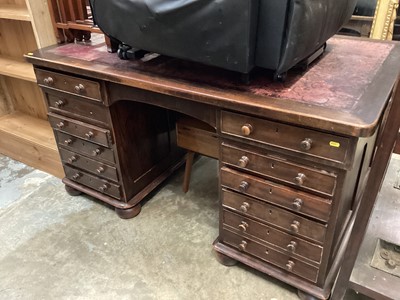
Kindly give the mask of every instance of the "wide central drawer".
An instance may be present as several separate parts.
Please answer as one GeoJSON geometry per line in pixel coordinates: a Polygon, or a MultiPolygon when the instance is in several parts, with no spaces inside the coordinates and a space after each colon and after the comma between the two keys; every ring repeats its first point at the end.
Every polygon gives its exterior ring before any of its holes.
{"type": "Polygon", "coordinates": [[[266,176],[272,179],[291,184],[292,185],[299,186],[305,189],[321,193],[328,196],[333,196],[336,185],[336,175],[325,171],[302,166],[279,158],[274,156],[266,156],[255,153],[248,150],[242,149],[223,143],[221,147],[221,160],[225,163],[250,171],[255,172],[260,175],[266,176]]]}
{"type": "Polygon", "coordinates": [[[240,138],[287,149],[293,151],[304,153],[304,154],[343,163],[346,161],[350,147],[350,139],[345,137],[337,136],[330,134],[267,120],[230,112],[221,111],[221,133],[233,136],[240,137],[240,138]]]}
{"type": "Polygon", "coordinates": [[[227,244],[233,247],[242,252],[247,253],[283,269],[289,272],[316,283],[319,271],[319,268],[306,263],[261,244],[233,233],[228,230],[223,230],[221,236],[223,243],[227,244]]]}
{"type": "Polygon", "coordinates": [[[223,207],[230,209],[250,217],[252,217],[262,222],[267,223],[280,228],[292,234],[300,236],[322,243],[324,243],[327,226],[292,213],[261,201],[233,192],[223,189],[221,193],[223,207]]]}
{"type": "Polygon", "coordinates": [[[221,167],[220,176],[221,185],[223,186],[256,198],[291,210],[326,222],[329,218],[331,211],[331,201],[323,198],[299,191],[299,190],[282,185],[254,176],[249,175],[226,167],[221,167]]]}

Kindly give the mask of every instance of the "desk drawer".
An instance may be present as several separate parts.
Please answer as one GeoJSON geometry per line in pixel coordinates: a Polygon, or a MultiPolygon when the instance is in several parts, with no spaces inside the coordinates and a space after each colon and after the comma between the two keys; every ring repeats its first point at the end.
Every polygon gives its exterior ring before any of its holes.
{"type": "Polygon", "coordinates": [[[52,72],[39,69],[35,69],[38,84],[43,87],[55,90],[57,90],[77,95],[83,97],[88,98],[92,100],[101,102],[102,100],[101,92],[99,83],[94,81],[84,79],[52,72]]]}
{"type": "Polygon", "coordinates": [[[227,168],[228,167],[222,167],[220,173],[221,186],[223,186],[256,198],[291,210],[326,222],[329,218],[331,211],[331,201],[315,196],[266,180],[227,168]]]}
{"type": "Polygon", "coordinates": [[[109,149],[78,138],[59,131],[60,130],[55,130],[55,135],[59,146],[66,148],[71,151],[79,153],[91,157],[96,160],[100,160],[108,163],[115,164],[114,150],[109,149]]]}
{"type": "Polygon", "coordinates": [[[77,99],[72,97],[58,96],[53,95],[47,93],[47,101],[49,109],[52,112],[63,114],[64,113],[78,115],[91,120],[108,124],[108,114],[107,109],[104,105],[94,103],[90,101],[77,99]]]}
{"type": "Polygon", "coordinates": [[[221,158],[224,163],[239,167],[242,169],[255,172],[273,179],[301,187],[305,189],[321,193],[328,196],[333,196],[336,184],[336,175],[328,172],[312,168],[305,167],[274,157],[265,156],[254,153],[247,150],[244,150],[222,143],[221,158]]]}
{"type": "Polygon", "coordinates": [[[222,189],[222,203],[223,207],[233,210],[246,216],[255,218],[261,221],[275,226],[295,235],[305,237],[323,244],[325,238],[327,226],[322,224],[297,215],[271,205],[237,193],[222,189]]]}
{"type": "Polygon", "coordinates": [[[61,158],[64,164],[69,164],[71,165],[87,171],[100,177],[117,182],[118,182],[118,178],[117,171],[116,167],[111,166],[97,161],[79,154],[70,151],[65,149],[60,148],[59,150],[61,158]]]}
{"type": "Polygon", "coordinates": [[[343,163],[345,162],[350,148],[350,139],[346,138],[303,128],[243,115],[229,112],[222,111],[221,116],[221,132],[228,135],[240,137],[247,140],[252,140],[261,143],[279,147],[317,157],[343,163]]]}
{"type": "Polygon", "coordinates": [[[64,165],[65,174],[67,178],[81,184],[108,195],[113,197],[117,199],[121,199],[121,194],[120,185],[115,184],[99,178],[77,169],[64,165]]]}
{"type": "Polygon", "coordinates": [[[108,147],[112,147],[111,136],[110,131],[99,127],[87,124],[76,120],[61,116],[50,113],[48,113],[49,120],[52,127],[59,130],[72,135],[91,142],[108,147]]]}
{"type": "Polygon", "coordinates": [[[226,225],[230,227],[229,229],[237,234],[242,236],[249,235],[257,238],[281,248],[290,255],[297,255],[311,260],[320,263],[321,260],[323,247],[292,236],[274,228],[252,220],[226,210],[223,210],[223,218],[224,226],[226,225]]]}
{"type": "Polygon", "coordinates": [[[272,264],[289,272],[316,283],[319,271],[319,268],[306,263],[292,257],[290,255],[284,254],[266,246],[246,238],[242,237],[227,230],[223,230],[222,235],[221,235],[223,243],[227,244],[233,247],[242,252],[247,253],[267,262],[272,264]]]}

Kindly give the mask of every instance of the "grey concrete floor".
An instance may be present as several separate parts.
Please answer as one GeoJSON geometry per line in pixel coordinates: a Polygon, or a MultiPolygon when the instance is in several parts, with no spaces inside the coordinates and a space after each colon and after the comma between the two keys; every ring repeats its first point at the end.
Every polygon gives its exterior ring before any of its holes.
{"type": "MultiPolygon", "coordinates": [[[[185,195],[181,189],[183,170],[179,171],[149,198],[138,217],[128,220],[119,219],[112,209],[86,196],[70,197],[65,191],[61,180],[0,155],[0,299],[257,299],[286,300],[297,299],[296,290],[272,278],[242,265],[227,268],[216,261],[211,246],[218,234],[218,208],[217,167],[215,161],[203,157],[195,163],[189,192],[185,195]]],[[[345,299],[366,299],[351,292],[345,299]]]]}

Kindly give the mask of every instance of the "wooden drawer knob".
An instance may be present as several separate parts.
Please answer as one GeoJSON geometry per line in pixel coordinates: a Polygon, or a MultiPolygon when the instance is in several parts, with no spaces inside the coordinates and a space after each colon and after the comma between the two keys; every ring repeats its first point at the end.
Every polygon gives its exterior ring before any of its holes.
{"type": "Polygon", "coordinates": [[[300,211],[301,208],[303,203],[303,200],[299,198],[296,198],[293,202],[293,208],[298,211],[300,211]]]}
{"type": "Polygon", "coordinates": [[[93,149],[92,154],[94,156],[98,156],[101,152],[102,151],[98,148],[94,150],[93,149]]]}
{"type": "Polygon", "coordinates": [[[238,228],[243,232],[246,232],[249,225],[244,221],[243,220],[239,226],[238,224],[238,228]]]}
{"type": "Polygon", "coordinates": [[[247,212],[250,207],[250,204],[246,202],[242,202],[244,203],[240,206],[240,210],[245,213],[247,212]]]}
{"type": "Polygon", "coordinates": [[[249,186],[249,183],[245,181],[241,181],[240,185],[239,186],[239,190],[244,193],[248,190],[249,186]]]}
{"type": "Polygon", "coordinates": [[[71,145],[73,141],[71,140],[73,139],[68,139],[63,142],[67,145],[71,145]]]}
{"type": "Polygon", "coordinates": [[[63,122],[59,122],[56,126],[60,129],[64,128],[65,127],[65,123],[63,122]]]}
{"type": "Polygon", "coordinates": [[[99,187],[99,189],[102,193],[103,192],[107,191],[108,187],[106,184],[103,184],[103,185],[99,187]]]}
{"type": "Polygon", "coordinates": [[[81,176],[81,174],[79,173],[77,173],[73,175],[72,178],[74,180],[78,180],[81,176]]]}
{"type": "Polygon", "coordinates": [[[74,89],[76,93],[81,94],[85,91],[85,88],[83,84],[79,84],[75,86],[74,89]]]}
{"type": "Polygon", "coordinates": [[[85,134],[85,135],[87,139],[91,139],[94,135],[95,134],[91,131],[89,131],[89,132],[85,134]]]}
{"type": "Polygon", "coordinates": [[[295,252],[297,246],[297,242],[293,241],[292,241],[287,245],[287,249],[292,252],[295,252]]]}
{"type": "Polygon", "coordinates": [[[243,125],[241,129],[242,133],[244,136],[248,136],[252,133],[253,129],[253,126],[250,124],[247,124],[243,125]]]}
{"type": "Polygon", "coordinates": [[[299,231],[300,226],[300,222],[296,221],[293,221],[291,225],[290,224],[290,228],[293,232],[298,233],[299,231]]]}
{"type": "Polygon", "coordinates": [[[288,271],[292,271],[295,265],[295,263],[293,261],[289,260],[288,261],[286,265],[286,268],[288,271]]]}
{"type": "Polygon", "coordinates": [[[249,159],[247,156],[243,156],[239,159],[238,164],[239,166],[243,168],[245,168],[248,164],[250,160],[249,159]]]}
{"type": "Polygon", "coordinates": [[[52,77],[48,77],[43,80],[44,84],[48,86],[52,86],[54,82],[54,81],[52,77]]]}
{"type": "Polygon", "coordinates": [[[77,157],[75,156],[70,156],[72,157],[68,158],[68,162],[71,163],[75,162],[77,159],[77,157]]]}
{"type": "Polygon", "coordinates": [[[240,246],[238,246],[240,251],[245,251],[247,246],[247,242],[246,241],[242,241],[239,245],[240,246]]]}
{"type": "Polygon", "coordinates": [[[303,185],[305,180],[306,180],[306,175],[302,173],[298,173],[297,176],[296,178],[295,176],[295,180],[296,184],[301,185],[303,185]]]}
{"type": "Polygon", "coordinates": [[[54,103],[55,107],[60,108],[64,106],[65,104],[66,103],[62,100],[58,100],[60,101],[57,101],[54,103]]]}
{"type": "Polygon", "coordinates": [[[104,172],[106,170],[104,168],[100,166],[100,167],[95,170],[100,174],[104,172]]]}
{"type": "Polygon", "coordinates": [[[312,145],[312,140],[308,138],[307,138],[303,140],[300,144],[301,149],[307,151],[311,149],[312,145]]]}

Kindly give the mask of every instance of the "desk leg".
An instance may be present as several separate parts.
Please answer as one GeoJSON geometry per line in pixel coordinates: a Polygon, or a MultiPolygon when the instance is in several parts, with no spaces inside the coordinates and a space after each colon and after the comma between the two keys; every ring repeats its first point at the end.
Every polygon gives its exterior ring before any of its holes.
{"type": "Polygon", "coordinates": [[[67,193],[72,196],[77,196],[81,194],[82,194],[82,192],[72,187],[66,185],[64,186],[67,193]]]}
{"type": "Polygon", "coordinates": [[[141,211],[141,206],[142,205],[138,204],[128,209],[123,209],[115,207],[115,211],[120,218],[123,219],[129,219],[137,216],[141,211]]]}

